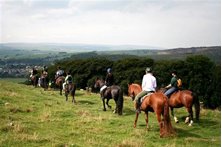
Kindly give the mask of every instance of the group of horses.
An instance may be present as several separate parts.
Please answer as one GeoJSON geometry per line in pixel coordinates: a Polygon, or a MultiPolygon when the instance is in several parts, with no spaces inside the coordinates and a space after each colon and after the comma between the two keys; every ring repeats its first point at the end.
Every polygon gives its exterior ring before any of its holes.
{"type": "MultiPolygon", "coordinates": [[[[31,76],[31,82],[34,87],[40,86],[41,87],[45,89],[43,90],[47,90],[49,86],[49,80],[45,77],[41,76],[40,79],[36,74],[35,76],[31,76]]],[[[73,83],[69,83],[65,85],[64,93],[65,95],[65,100],[68,101],[68,96],[71,95],[72,97],[72,103],[76,103],[75,97],[76,85],[73,83]]],[[[63,83],[65,82],[65,78],[64,76],[60,76],[56,78],[51,82],[55,83],[54,86],[52,86],[54,89],[59,88],[60,93],[58,94],[62,95],[63,87],[63,83]]]]}
{"type": "MultiPolygon", "coordinates": [[[[148,112],[154,112],[156,115],[160,130],[160,137],[170,136],[176,133],[175,132],[172,126],[170,117],[169,113],[169,109],[171,110],[171,114],[173,117],[176,123],[178,123],[178,119],[174,114],[173,108],[178,108],[185,107],[189,115],[186,117],[185,122],[192,126],[193,122],[193,112],[192,107],[194,104],[195,108],[196,120],[199,120],[200,109],[200,105],[198,97],[191,91],[187,90],[180,90],[172,94],[169,98],[163,94],[165,89],[161,89],[151,94],[147,95],[142,98],[143,100],[141,103],[140,110],[144,111],[145,115],[146,127],[148,130],[148,112]]],[[[100,90],[101,99],[103,103],[103,110],[106,111],[106,104],[110,108],[109,102],[110,98],[114,100],[116,105],[113,113],[116,113],[122,116],[123,112],[123,104],[124,100],[123,96],[123,92],[120,86],[114,85],[107,87],[104,80],[97,78],[95,81],[94,88],[99,88],[100,90]]],[[[128,94],[133,100],[138,93],[142,91],[141,85],[137,84],[128,84],[128,94]]],[[[72,102],[75,103],[75,92],[76,88],[75,84],[67,84],[65,88],[65,92],[66,102],[68,98],[69,93],[72,97],[72,102]]],[[[62,95],[63,85],[65,77],[61,76],[55,80],[55,84],[59,87],[60,91],[60,95],[62,95]]],[[[134,128],[136,127],[138,118],[140,113],[139,111],[136,111],[136,116],[134,122],[134,128]]],[[[34,78],[32,80],[34,84],[37,79],[34,78]]]]}
{"type": "MultiPolygon", "coordinates": [[[[178,108],[185,107],[189,115],[185,118],[185,123],[189,123],[189,126],[192,126],[193,122],[193,112],[192,107],[194,104],[195,108],[196,119],[198,122],[199,118],[200,110],[200,105],[198,97],[191,91],[187,90],[180,90],[174,93],[168,98],[164,95],[164,93],[166,89],[158,89],[157,92],[144,96],[143,99],[140,109],[145,112],[146,124],[147,129],[148,127],[148,112],[155,112],[159,124],[160,130],[160,136],[168,136],[174,134],[174,130],[172,127],[169,114],[169,107],[171,111],[171,114],[173,117],[176,123],[178,123],[179,122],[173,111],[174,108],[178,108]]],[[[133,101],[135,97],[140,91],[141,93],[142,89],[140,85],[136,84],[130,84],[132,85],[128,85],[128,93],[130,97],[131,97],[133,101]]],[[[134,127],[136,127],[137,122],[139,114],[138,110],[136,113],[136,117],[134,123],[134,127]]]]}
{"type": "MultiPolygon", "coordinates": [[[[154,112],[156,115],[159,124],[160,132],[160,136],[163,137],[170,136],[175,134],[175,132],[172,126],[170,117],[169,112],[169,107],[171,111],[171,114],[173,117],[176,123],[178,123],[179,122],[173,111],[174,108],[178,108],[185,107],[189,115],[186,117],[185,122],[189,124],[189,126],[192,126],[193,122],[193,112],[192,107],[194,104],[195,108],[196,119],[198,122],[199,118],[200,110],[200,105],[198,97],[191,91],[187,90],[180,90],[174,93],[169,98],[163,94],[165,89],[159,89],[157,92],[144,96],[141,104],[140,109],[145,112],[146,127],[148,130],[148,112],[154,112]]],[[[123,107],[123,93],[120,87],[116,85],[115,85],[108,87],[105,84],[104,80],[100,79],[96,79],[94,87],[96,88],[100,88],[100,90],[101,98],[103,102],[103,110],[106,111],[106,108],[105,103],[110,109],[109,101],[110,99],[114,99],[116,106],[114,112],[115,114],[116,112],[120,115],[122,115],[123,107]],[[106,103],[105,101],[106,98],[106,103]]],[[[133,100],[138,93],[142,91],[141,85],[137,84],[131,84],[129,85],[128,86],[128,94],[132,99],[133,100]]],[[[136,126],[137,122],[140,112],[136,111],[136,115],[134,123],[134,129],[136,126]]]]}

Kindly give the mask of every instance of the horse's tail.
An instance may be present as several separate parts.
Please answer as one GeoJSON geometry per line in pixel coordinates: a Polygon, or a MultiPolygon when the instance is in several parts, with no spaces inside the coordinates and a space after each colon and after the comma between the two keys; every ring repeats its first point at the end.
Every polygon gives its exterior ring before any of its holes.
{"type": "Polygon", "coordinates": [[[122,115],[123,109],[123,100],[124,102],[123,95],[123,90],[122,92],[121,88],[119,88],[118,99],[117,103],[118,109],[118,114],[121,115],[122,115]]]}
{"type": "Polygon", "coordinates": [[[164,137],[170,136],[175,133],[175,132],[172,126],[169,113],[169,106],[168,99],[164,94],[164,102],[165,100],[164,107],[164,120],[163,131],[161,132],[161,136],[164,137]]]}
{"type": "Polygon", "coordinates": [[[199,121],[200,109],[200,104],[198,96],[193,92],[192,91],[193,100],[195,101],[193,101],[195,108],[195,112],[196,120],[199,121]]]}

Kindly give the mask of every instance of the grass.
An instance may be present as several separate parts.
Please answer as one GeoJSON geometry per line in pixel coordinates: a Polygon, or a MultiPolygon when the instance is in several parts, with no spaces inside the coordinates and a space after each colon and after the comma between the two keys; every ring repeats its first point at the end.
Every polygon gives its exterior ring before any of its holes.
{"type": "Polygon", "coordinates": [[[135,115],[133,104],[129,97],[124,97],[124,104],[123,117],[112,113],[114,106],[114,102],[112,99],[109,103],[113,106],[112,110],[108,108],[106,112],[102,111],[102,103],[98,94],[90,94],[83,91],[76,91],[76,98],[77,104],[72,104],[70,97],[68,102],[65,101],[65,97],[59,95],[59,91],[44,91],[43,89],[19,84],[12,80],[8,79],[6,80],[0,80],[0,123],[0,146],[4,147],[13,146],[20,147],[29,146],[54,146],[58,147],[67,146],[83,147],[87,146],[98,147],[141,147],[145,146],[152,147],[175,147],[179,146],[190,147],[194,146],[196,147],[221,146],[221,112],[217,110],[211,110],[201,109],[200,122],[196,123],[196,121],[192,127],[188,127],[184,122],[184,118],[187,114],[184,108],[176,109],[175,113],[179,118],[180,124],[175,124],[172,118],[172,123],[177,133],[176,137],[166,138],[159,138],[159,129],[156,118],[154,113],[149,113],[149,130],[145,130],[145,122],[143,113],[141,113],[137,124],[137,128],[133,128],[133,124],[135,115]]]}

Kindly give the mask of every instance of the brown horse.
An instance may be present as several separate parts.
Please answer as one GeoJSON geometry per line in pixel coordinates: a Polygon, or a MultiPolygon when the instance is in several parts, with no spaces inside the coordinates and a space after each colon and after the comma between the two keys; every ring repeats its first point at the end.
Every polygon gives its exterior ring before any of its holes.
{"type": "MultiPolygon", "coordinates": [[[[159,124],[160,130],[160,137],[165,137],[174,135],[175,132],[172,126],[169,114],[169,106],[167,98],[164,94],[160,93],[153,93],[153,94],[146,96],[145,96],[140,108],[141,110],[145,112],[146,127],[148,130],[148,112],[155,112],[159,124]],[[162,115],[162,120],[161,118],[162,115]]],[[[138,120],[139,113],[137,110],[136,115],[136,117],[134,123],[134,127],[136,127],[137,120],[138,120]]]]}
{"type": "MultiPolygon", "coordinates": [[[[198,97],[195,97],[193,93],[193,92],[186,90],[181,90],[183,91],[179,91],[171,95],[171,96],[169,100],[169,105],[171,109],[171,114],[174,118],[175,122],[179,123],[178,122],[178,119],[174,116],[174,112],[173,109],[175,108],[186,107],[187,110],[189,114],[189,117],[187,117],[185,123],[188,123],[189,121],[189,126],[192,126],[193,120],[193,113],[192,108],[193,104],[195,105],[196,117],[197,120],[199,120],[200,106],[198,97]]],[[[138,89],[142,88],[141,87],[140,85],[136,84],[132,84],[128,86],[128,92],[129,96],[131,96],[134,101],[135,95],[139,94],[138,93],[138,89]]],[[[163,89],[159,90],[159,91],[163,93],[163,89]]]]}
{"type": "MultiPolygon", "coordinates": [[[[164,137],[171,136],[175,134],[175,132],[172,126],[169,114],[169,107],[167,98],[164,94],[160,93],[152,93],[154,94],[147,95],[142,98],[144,99],[141,105],[140,109],[145,112],[146,127],[148,130],[148,112],[155,112],[159,124],[160,130],[160,137],[164,137]],[[162,120],[161,118],[162,115],[162,120]]],[[[141,86],[137,84],[132,84],[131,86],[130,84],[128,90],[130,97],[131,95],[134,100],[134,96],[140,92],[138,89],[141,89],[141,86]],[[134,88],[135,86],[135,90],[134,88]]],[[[134,123],[134,129],[136,126],[139,114],[138,110],[136,113],[136,117],[134,123]]]]}
{"type": "Polygon", "coordinates": [[[30,77],[32,85],[35,87],[37,87],[38,83],[38,76],[37,75],[33,75],[30,77]]]}
{"type": "MultiPolygon", "coordinates": [[[[174,119],[177,124],[179,122],[176,116],[174,116],[174,112],[173,110],[174,108],[178,108],[185,107],[187,111],[190,114],[186,117],[185,122],[185,123],[189,123],[189,126],[192,126],[193,122],[193,112],[192,108],[193,104],[195,106],[195,110],[196,120],[199,121],[200,108],[200,104],[199,99],[192,91],[186,90],[179,90],[171,95],[169,99],[169,104],[171,109],[171,113],[174,118],[174,119]]],[[[164,93],[166,90],[165,88],[161,88],[159,91],[164,93]]]]}
{"type": "Polygon", "coordinates": [[[65,77],[63,76],[61,76],[55,79],[57,80],[55,82],[57,86],[58,86],[60,91],[60,95],[62,95],[63,84],[65,80],[65,77]]]}
{"type": "Polygon", "coordinates": [[[116,107],[113,113],[117,113],[116,112],[120,115],[122,115],[123,103],[123,93],[120,87],[116,85],[114,85],[109,87],[108,88],[105,84],[104,80],[100,79],[97,78],[95,82],[95,83],[94,87],[96,88],[100,88],[100,92],[101,98],[103,102],[103,105],[104,109],[102,110],[106,111],[105,103],[105,99],[107,99],[106,104],[110,109],[112,107],[108,104],[110,99],[114,99],[116,106],[116,107]]]}
{"type": "Polygon", "coordinates": [[[49,83],[48,76],[42,74],[40,78],[39,79],[39,86],[43,88],[45,89],[43,90],[47,90],[49,85],[49,83]]]}
{"type": "Polygon", "coordinates": [[[76,88],[75,84],[71,83],[67,84],[65,86],[65,93],[66,101],[68,101],[68,95],[70,94],[72,97],[72,103],[76,103],[75,96],[75,92],[76,88]]]}

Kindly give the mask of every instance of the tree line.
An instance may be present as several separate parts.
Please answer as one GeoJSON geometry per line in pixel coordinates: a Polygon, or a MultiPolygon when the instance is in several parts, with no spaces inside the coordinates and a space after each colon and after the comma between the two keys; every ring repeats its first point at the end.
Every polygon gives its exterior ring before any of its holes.
{"type": "Polygon", "coordinates": [[[144,57],[131,57],[113,61],[106,58],[101,58],[77,59],[73,59],[61,61],[57,61],[54,65],[48,68],[49,78],[53,79],[58,66],[60,66],[66,71],[70,70],[77,88],[85,89],[86,87],[90,87],[93,89],[94,82],[97,77],[101,78],[105,78],[107,68],[112,68],[113,73],[115,78],[115,84],[121,86],[125,94],[127,94],[128,84],[131,83],[136,83],[141,84],[143,75],[145,74],[145,68],[150,66],[153,70],[153,73],[157,80],[158,88],[163,87],[169,84],[171,77],[171,71],[176,70],[178,77],[182,79],[182,89],[186,89],[191,90],[196,94],[203,103],[205,107],[214,109],[220,107],[221,103],[221,66],[214,63],[208,57],[201,55],[194,56],[189,56],[184,60],[160,60],[156,61],[152,59],[144,57]]]}

